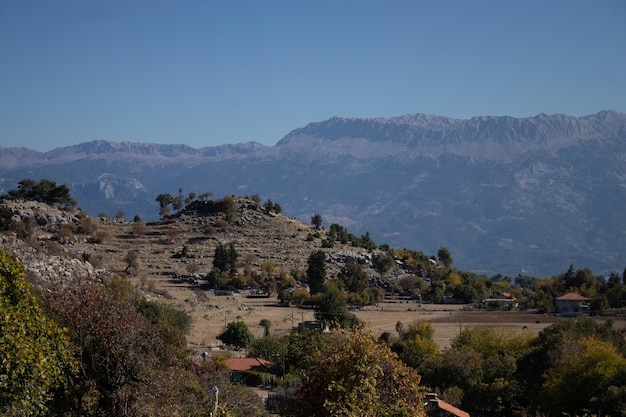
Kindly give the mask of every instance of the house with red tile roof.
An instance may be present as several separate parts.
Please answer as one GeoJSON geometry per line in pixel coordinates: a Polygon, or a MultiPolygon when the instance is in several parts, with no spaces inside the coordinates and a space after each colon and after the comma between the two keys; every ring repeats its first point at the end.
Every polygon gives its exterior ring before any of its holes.
{"type": "Polygon", "coordinates": [[[250,386],[259,385],[259,381],[258,372],[266,372],[271,365],[271,362],[258,358],[230,358],[225,361],[225,366],[230,372],[230,379],[231,383],[237,383],[250,386]]]}
{"type": "Polygon", "coordinates": [[[588,313],[589,307],[589,303],[590,299],[575,293],[568,293],[557,298],[556,299],[556,312],[564,316],[579,316],[588,313]]]}
{"type": "Polygon", "coordinates": [[[225,361],[226,368],[232,372],[243,371],[263,371],[267,369],[271,364],[270,362],[260,358],[230,358],[225,361]]]}
{"type": "Polygon", "coordinates": [[[438,399],[437,394],[433,393],[428,393],[424,407],[424,408],[428,417],[470,417],[470,414],[442,400],[438,399]]]}

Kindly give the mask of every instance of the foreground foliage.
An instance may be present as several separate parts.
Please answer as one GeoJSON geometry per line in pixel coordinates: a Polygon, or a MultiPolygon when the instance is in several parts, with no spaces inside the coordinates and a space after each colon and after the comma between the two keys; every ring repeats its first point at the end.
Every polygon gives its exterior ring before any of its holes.
{"type": "Polygon", "coordinates": [[[302,383],[295,395],[295,408],[290,415],[297,416],[344,416],[348,417],[385,416],[424,416],[422,401],[425,394],[424,388],[419,385],[420,377],[414,370],[403,365],[396,356],[386,345],[378,343],[373,336],[362,325],[356,327],[353,332],[339,334],[341,339],[336,347],[321,355],[319,361],[302,376],[302,383]]]}
{"type": "Polygon", "coordinates": [[[47,413],[49,403],[55,391],[62,390],[65,381],[76,369],[67,335],[64,330],[44,314],[37,301],[31,293],[29,285],[26,281],[22,265],[11,257],[4,249],[0,249],[0,415],[42,415],[47,413]]]}
{"type": "Polygon", "coordinates": [[[141,416],[170,415],[200,415],[205,408],[205,390],[187,369],[187,353],[184,333],[169,320],[176,315],[169,313],[165,307],[158,309],[151,306],[122,279],[114,279],[103,285],[89,283],[77,288],[53,292],[45,297],[46,304],[52,315],[69,328],[71,338],[75,346],[77,359],[80,364],[80,371],[63,397],[58,399],[57,408],[70,409],[77,415],[118,415],[141,416]]]}

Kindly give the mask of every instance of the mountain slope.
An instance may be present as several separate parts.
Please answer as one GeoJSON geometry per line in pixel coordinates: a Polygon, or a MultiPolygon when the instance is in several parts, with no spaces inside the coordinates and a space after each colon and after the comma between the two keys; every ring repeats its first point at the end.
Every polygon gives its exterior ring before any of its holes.
{"type": "Polygon", "coordinates": [[[509,117],[476,117],[466,120],[419,114],[386,119],[352,119],[334,118],[296,129],[272,147],[252,143],[197,149],[181,145],[161,145],[96,141],[43,153],[20,149],[0,148],[0,191],[5,192],[23,178],[49,178],[69,185],[81,208],[92,214],[122,210],[130,217],[138,213],[144,219],[157,218],[158,208],[154,199],[158,193],[213,192],[215,196],[257,194],[281,204],[285,214],[307,221],[313,213],[321,213],[326,224],[337,222],[357,235],[369,231],[376,242],[434,253],[441,245],[449,248],[459,269],[514,275],[522,273],[540,276],[564,271],[571,263],[578,267],[590,266],[597,274],[623,270],[626,263],[626,216],[621,213],[626,205],[626,115],[610,110],[588,116],[544,115],[520,119],[509,117]]]}

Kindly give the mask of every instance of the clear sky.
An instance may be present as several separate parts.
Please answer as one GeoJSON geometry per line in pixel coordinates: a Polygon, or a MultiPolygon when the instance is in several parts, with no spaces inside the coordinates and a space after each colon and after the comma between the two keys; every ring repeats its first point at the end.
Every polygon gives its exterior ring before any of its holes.
{"type": "Polygon", "coordinates": [[[18,146],[41,150],[99,139],[156,143],[182,143],[195,147],[252,141],[273,145],[292,129],[333,117],[388,117],[419,113],[435,114],[464,119],[480,115],[508,115],[519,117],[558,113],[582,116],[608,109],[626,112],[626,0],[480,0],[386,1],[320,0],[190,1],[158,0],[38,1],[0,0],[0,146],[18,146]]]}

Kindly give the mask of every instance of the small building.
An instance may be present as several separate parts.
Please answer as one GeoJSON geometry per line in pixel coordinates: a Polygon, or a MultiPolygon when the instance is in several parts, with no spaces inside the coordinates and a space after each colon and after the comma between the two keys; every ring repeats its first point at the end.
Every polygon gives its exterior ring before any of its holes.
{"type": "Polygon", "coordinates": [[[564,316],[580,316],[588,313],[589,309],[589,303],[590,299],[575,293],[568,293],[557,298],[556,299],[556,312],[564,316]]]}
{"type": "Polygon", "coordinates": [[[272,364],[264,359],[258,358],[230,358],[225,361],[226,368],[232,372],[249,371],[262,371],[267,369],[272,364]]]}
{"type": "Polygon", "coordinates": [[[438,399],[437,394],[433,393],[428,393],[424,404],[424,408],[428,417],[470,417],[470,414],[442,400],[438,399]]]}
{"type": "Polygon", "coordinates": [[[306,321],[298,323],[298,330],[301,331],[306,329],[307,330],[312,330],[321,332],[325,331],[326,327],[322,321],[313,320],[315,321],[306,321]]]}
{"type": "Polygon", "coordinates": [[[518,307],[517,299],[507,292],[496,294],[495,293],[492,297],[482,300],[482,304],[483,304],[488,308],[496,310],[510,310],[518,307]]]}
{"type": "Polygon", "coordinates": [[[265,360],[260,358],[230,358],[225,361],[226,368],[230,371],[230,379],[231,383],[237,383],[251,386],[258,385],[258,378],[253,375],[258,372],[266,372],[271,365],[271,362],[265,360]]]}

